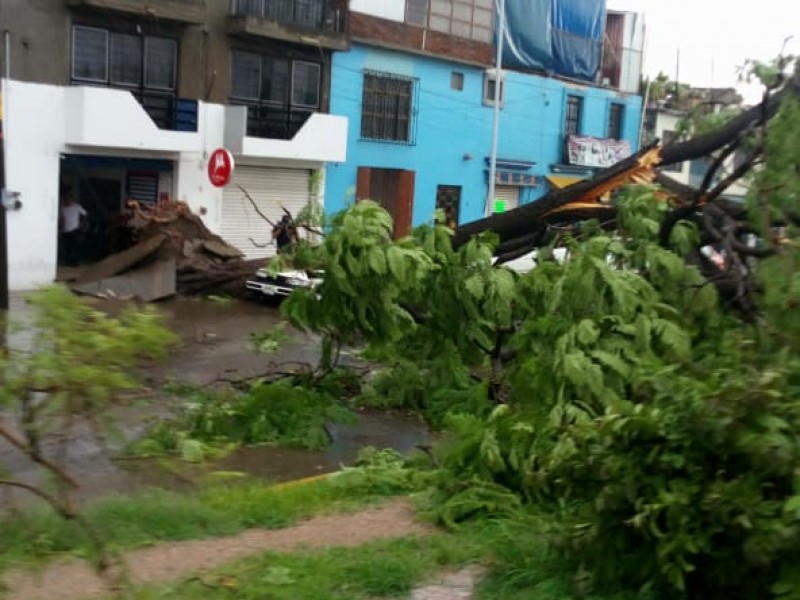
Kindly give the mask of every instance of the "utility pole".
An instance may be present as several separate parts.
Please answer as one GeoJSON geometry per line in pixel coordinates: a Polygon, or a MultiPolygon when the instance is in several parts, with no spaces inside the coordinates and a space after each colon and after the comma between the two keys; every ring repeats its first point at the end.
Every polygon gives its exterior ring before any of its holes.
{"type": "MultiPolygon", "coordinates": [[[[0,85],[0,310],[8,310],[9,306],[8,261],[7,228],[5,198],[4,192],[6,188],[5,165],[5,133],[7,129],[4,125],[7,114],[7,85],[0,85]]],[[[4,31],[4,39],[3,76],[6,83],[10,78],[10,31],[4,31]]]]}
{"type": "Polygon", "coordinates": [[[499,20],[497,42],[495,68],[495,77],[493,122],[492,141],[489,175],[489,188],[485,214],[488,217],[491,213],[491,204],[494,199],[497,168],[497,160],[499,129],[501,90],[503,85],[502,74],[502,60],[504,44],[505,30],[505,0],[498,0],[499,4],[497,12],[499,20]]]}

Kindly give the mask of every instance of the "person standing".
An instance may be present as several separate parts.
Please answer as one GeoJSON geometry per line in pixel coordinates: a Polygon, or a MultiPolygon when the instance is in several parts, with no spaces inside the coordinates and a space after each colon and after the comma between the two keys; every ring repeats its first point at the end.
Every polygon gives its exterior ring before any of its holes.
{"type": "Polygon", "coordinates": [[[287,214],[281,220],[273,229],[272,236],[277,246],[279,255],[291,250],[298,240],[297,231],[291,216],[287,214]]]}
{"type": "Polygon", "coordinates": [[[87,223],[87,212],[80,204],[76,202],[71,192],[67,191],[62,197],[62,203],[60,215],[60,228],[64,261],[68,266],[77,266],[81,258],[81,237],[87,223]]]}

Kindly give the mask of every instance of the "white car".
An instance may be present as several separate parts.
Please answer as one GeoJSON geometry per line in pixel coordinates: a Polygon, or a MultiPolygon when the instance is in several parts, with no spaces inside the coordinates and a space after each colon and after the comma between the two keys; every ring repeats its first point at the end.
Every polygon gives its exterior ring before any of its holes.
{"type": "Polygon", "coordinates": [[[265,268],[257,270],[256,274],[246,281],[246,290],[255,296],[268,298],[285,297],[297,288],[305,288],[312,289],[322,282],[322,271],[282,271],[274,274],[265,268]]]}

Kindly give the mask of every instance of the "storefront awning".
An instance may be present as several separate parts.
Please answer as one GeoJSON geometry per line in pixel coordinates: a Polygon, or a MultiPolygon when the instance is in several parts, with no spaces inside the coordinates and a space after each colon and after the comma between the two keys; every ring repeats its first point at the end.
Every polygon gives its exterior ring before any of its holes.
{"type": "Polygon", "coordinates": [[[549,183],[556,189],[562,189],[585,179],[581,177],[570,176],[564,175],[549,175],[545,177],[549,183]]]}

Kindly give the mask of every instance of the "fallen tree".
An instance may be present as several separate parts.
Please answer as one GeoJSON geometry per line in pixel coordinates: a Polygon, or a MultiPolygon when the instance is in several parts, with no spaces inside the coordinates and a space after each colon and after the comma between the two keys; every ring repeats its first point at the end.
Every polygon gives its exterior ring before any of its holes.
{"type": "Polygon", "coordinates": [[[790,221],[800,223],[800,206],[785,206],[780,215],[766,209],[762,196],[767,190],[755,188],[754,195],[762,213],[760,228],[745,224],[743,206],[725,200],[722,196],[728,188],[748,176],[763,162],[767,148],[767,127],[777,116],[781,107],[800,98],[800,74],[784,77],[786,61],[780,60],[767,85],[762,102],[744,111],[716,130],[662,147],[656,142],[589,179],[549,193],[538,200],[504,213],[495,214],[459,227],[452,239],[454,248],[459,248],[475,237],[488,231],[496,235],[499,241],[494,251],[499,265],[556,242],[565,233],[575,233],[575,224],[593,219],[609,230],[617,227],[614,199],[626,185],[651,183],[656,186],[653,198],[669,207],[669,213],[663,221],[660,240],[667,245],[673,228],[681,220],[688,220],[696,224],[700,232],[700,245],[686,258],[700,268],[727,301],[749,319],[755,318],[753,295],[758,287],[753,278],[752,259],[774,254],[780,241],[769,230],[790,221]],[[711,164],[700,186],[695,188],[673,180],[657,169],[664,166],[709,157],[711,164]],[[699,251],[705,246],[714,246],[727,258],[723,269],[699,251]],[[724,174],[724,166],[737,151],[743,156],[734,169],[724,174]],[[752,243],[756,234],[759,239],[758,244],[752,243]]]}

